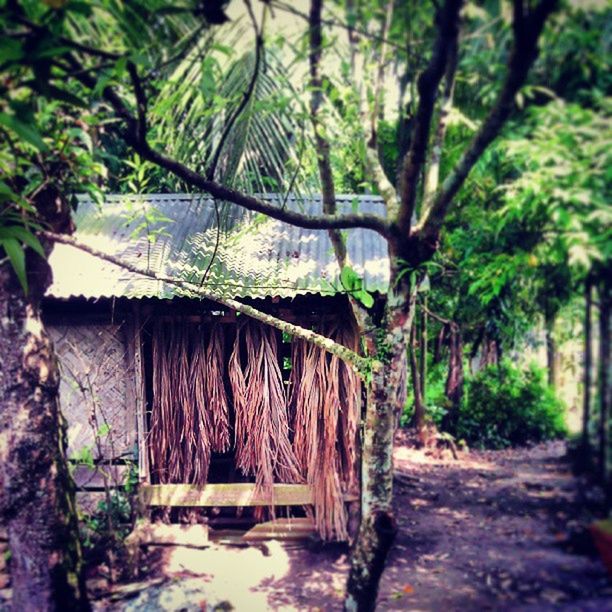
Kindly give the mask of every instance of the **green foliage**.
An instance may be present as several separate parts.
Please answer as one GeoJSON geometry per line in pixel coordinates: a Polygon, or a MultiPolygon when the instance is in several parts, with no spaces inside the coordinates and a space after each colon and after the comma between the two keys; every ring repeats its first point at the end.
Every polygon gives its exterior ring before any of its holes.
{"type": "Polygon", "coordinates": [[[567,432],[564,417],[564,407],[551,388],[545,383],[543,370],[534,365],[525,370],[519,369],[508,360],[504,360],[499,366],[491,366],[482,370],[467,382],[465,397],[461,407],[457,424],[456,437],[465,440],[471,445],[483,448],[501,448],[539,442],[564,436],[567,432]]]}
{"type": "Polygon", "coordinates": [[[343,288],[367,308],[371,308],[374,304],[374,299],[372,295],[363,288],[363,279],[358,275],[356,271],[346,264],[341,271],[340,279],[343,288]]]}

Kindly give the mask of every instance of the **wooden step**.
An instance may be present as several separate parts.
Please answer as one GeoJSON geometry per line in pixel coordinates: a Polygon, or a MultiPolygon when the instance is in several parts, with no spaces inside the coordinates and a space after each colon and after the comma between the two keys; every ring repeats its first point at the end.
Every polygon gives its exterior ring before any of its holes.
{"type": "Polygon", "coordinates": [[[256,525],[241,537],[247,541],[271,539],[290,540],[307,539],[316,535],[316,530],[314,522],[311,518],[306,517],[304,518],[282,518],[262,523],[256,525]]]}

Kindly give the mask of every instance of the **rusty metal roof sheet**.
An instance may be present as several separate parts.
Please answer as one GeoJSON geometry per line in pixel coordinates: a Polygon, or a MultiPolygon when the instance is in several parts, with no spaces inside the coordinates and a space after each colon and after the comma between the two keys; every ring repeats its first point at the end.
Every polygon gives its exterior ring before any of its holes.
{"type": "MultiPolygon", "coordinates": [[[[77,239],[104,252],[153,272],[199,282],[219,242],[204,286],[228,297],[289,297],[306,293],[333,294],[342,290],[338,278],[338,270],[327,231],[298,228],[246,210],[230,203],[219,203],[220,227],[217,231],[217,216],[213,200],[206,196],[185,194],[156,194],[143,196],[111,195],[100,206],[82,196],[75,217],[77,239]]],[[[154,297],[167,299],[185,293],[175,286],[133,273],[67,245],[57,244],[50,258],[54,279],[47,295],[57,298],[82,297],[154,297]]],[[[388,258],[385,240],[372,230],[352,229],[345,232],[350,265],[363,279],[366,290],[384,292],[388,284],[388,258]]],[[[337,197],[339,212],[359,211],[384,215],[384,205],[378,196],[341,196],[337,197]]],[[[284,201],[278,196],[266,195],[264,199],[310,214],[321,213],[321,198],[317,196],[305,198],[289,197],[284,201]]]]}

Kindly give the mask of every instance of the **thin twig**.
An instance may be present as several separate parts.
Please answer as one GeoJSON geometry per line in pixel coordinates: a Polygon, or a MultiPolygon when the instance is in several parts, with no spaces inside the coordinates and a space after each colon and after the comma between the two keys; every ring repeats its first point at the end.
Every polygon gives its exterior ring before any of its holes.
{"type": "Polygon", "coordinates": [[[263,50],[263,32],[265,16],[265,5],[263,15],[261,29],[258,25],[251,4],[250,0],[243,0],[246,6],[255,32],[255,60],[253,72],[250,81],[239,105],[231,116],[227,121],[210,165],[206,173],[206,177],[211,181],[215,179],[215,174],[222,151],[232,129],[235,123],[242,113],[251,99],[253,95],[259,74],[260,63],[263,50]]]}

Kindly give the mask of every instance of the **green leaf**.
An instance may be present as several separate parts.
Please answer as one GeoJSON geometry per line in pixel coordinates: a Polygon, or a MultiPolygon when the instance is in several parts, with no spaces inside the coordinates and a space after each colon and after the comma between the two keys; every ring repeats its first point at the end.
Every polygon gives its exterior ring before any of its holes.
{"type": "Polygon", "coordinates": [[[45,258],[45,254],[42,245],[36,236],[25,228],[21,226],[12,225],[10,226],[0,227],[0,240],[12,239],[16,239],[33,249],[37,253],[45,258]]]}
{"type": "Polygon", "coordinates": [[[23,140],[34,146],[41,151],[46,151],[47,147],[38,131],[33,127],[24,123],[15,117],[4,113],[0,113],[0,123],[14,132],[23,140]]]}
{"type": "Polygon", "coordinates": [[[21,42],[7,37],[0,40],[0,63],[9,62],[22,59],[24,54],[21,42]]]}
{"type": "Polygon", "coordinates": [[[12,238],[7,238],[0,241],[0,244],[4,249],[9,259],[17,277],[26,295],[28,292],[27,279],[25,265],[25,255],[22,247],[16,239],[12,238]]]}
{"type": "Polygon", "coordinates": [[[364,307],[369,308],[373,307],[374,303],[374,299],[372,295],[367,291],[363,289],[353,294],[353,295],[364,307]]]}
{"type": "Polygon", "coordinates": [[[59,46],[57,47],[49,47],[38,50],[33,53],[30,59],[40,59],[51,58],[63,55],[72,50],[71,48],[66,46],[59,46]]]}
{"type": "Polygon", "coordinates": [[[14,201],[20,201],[20,196],[11,189],[4,181],[0,181],[0,201],[7,201],[5,200],[14,201]]]}
{"type": "Polygon", "coordinates": [[[89,105],[83,100],[77,96],[67,91],[52,85],[47,85],[47,91],[50,97],[80,108],[87,109],[89,105]]]}
{"type": "Polygon", "coordinates": [[[97,433],[99,437],[106,437],[110,432],[110,427],[107,423],[103,423],[98,429],[97,433]]]}
{"type": "Polygon", "coordinates": [[[360,291],[363,285],[362,280],[359,276],[354,269],[347,265],[345,265],[342,269],[340,277],[341,283],[345,290],[351,292],[356,291],[360,291]]]}

